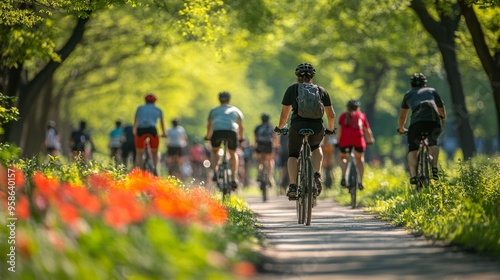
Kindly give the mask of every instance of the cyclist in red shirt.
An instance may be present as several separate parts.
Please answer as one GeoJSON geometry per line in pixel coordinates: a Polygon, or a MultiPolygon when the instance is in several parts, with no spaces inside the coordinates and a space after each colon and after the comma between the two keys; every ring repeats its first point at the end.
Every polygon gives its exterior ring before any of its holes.
{"type": "Polygon", "coordinates": [[[345,175],[347,167],[347,163],[348,155],[353,147],[357,166],[360,174],[360,182],[358,185],[358,189],[362,190],[364,187],[363,183],[364,165],[364,152],[366,149],[366,144],[373,144],[374,140],[372,131],[371,131],[370,126],[365,114],[360,111],[360,100],[349,100],[347,104],[347,111],[341,114],[339,121],[339,130],[337,136],[339,140],[339,146],[340,154],[339,156],[342,173],[341,186],[346,187],[345,175]]]}

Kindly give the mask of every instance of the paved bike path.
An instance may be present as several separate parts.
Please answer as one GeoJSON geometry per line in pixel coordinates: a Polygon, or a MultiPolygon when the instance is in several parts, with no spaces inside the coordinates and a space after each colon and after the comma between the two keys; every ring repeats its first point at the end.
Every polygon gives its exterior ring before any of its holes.
{"type": "Polygon", "coordinates": [[[273,196],[265,204],[258,196],[245,196],[249,207],[257,214],[261,232],[265,233],[267,245],[260,250],[264,257],[263,270],[254,279],[395,279],[500,279],[500,261],[495,261],[472,254],[452,251],[449,247],[436,245],[422,237],[415,237],[400,227],[396,227],[365,213],[360,209],[351,209],[340,205],[331,199],[319,200],[317,205],[313,210],[313,218],[311,226],[297,224],[295,202],[288,201],[285,196],[273,196]]]}

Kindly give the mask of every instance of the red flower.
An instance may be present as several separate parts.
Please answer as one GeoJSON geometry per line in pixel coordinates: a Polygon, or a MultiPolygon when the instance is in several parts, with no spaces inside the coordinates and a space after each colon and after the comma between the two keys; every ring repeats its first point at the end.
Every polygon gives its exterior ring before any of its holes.
{"type": "Polygon", "coordinates": [[[25,195],[21,195],[19,198],[19,199],[16,206],[16,216],[21,219],[24,220],[28,219],[30,216],[30,204],[28,199],[25,195]]]}
{"type": "Polygon", "coordinates": [[[63,222],[67,224],[71,224],[77,221],[79,217],[79,214],[77,210],[73,205],[65,203],[61,203],[57,206],[57,210],[63,222]]]}
{"type": "Polygon", "coordinates": [[[59,186],[60,184],[57,179],[50,179],[46,177],[46,176],[39,172],[38,172],[34,174],[33,179],[34,182],[36,187],[45,198],[52,199],[57,198],[59,186]]]}
{"type": "Polygon", "coordinates": [[[190,191],[191,200],[197,201],[198,211],[198,215],[200,222],[208,222],[216,225],[220,225],[225,223],[227,219],[228,215],[226,208],[210,195],[210,193],[204,188],[198,187],[200,188],[195,188],[190,191]]]}
{"type": "Polygon", "coordinates": [[[107,196],[107,207],[103,214],[104,221],[109,225],[118,228],[134,222],[138,222],[143,220],[145,216],[144,208],[137,199],[136,196],[130,193],[118,190],[109,190],[107,196]]]}
{"type": "Polygon", "coordinates": [[[87,180],[90,187],[92,187],[97,190],[105,190],[107,189],[115,183],[115,179],[114,181],[111,173],[104,172],[100,172],[98,173],[89,175],[88,180],[87,180]]]}
{"type": "Polygon", "coordinates": [[[70,200],[76,204],[76,205],[84,210],[88,213],[92,215],[98,214],[101,208],[101,204],[98,197],[89,193],[85,187],[77,186],[69,186],[66,188],[67,192],[66,193],[70,200]]]}
{"type": "Polygon", "coordinates": [[[25,177],[23,172],[19,169],[15,167],[10,167],[6,168],[5,166],[0,165],[0,189],[3,189],[7,191],[7,192],[13,188],[14,188],[15,191],[19,191],[24,188],[25,181],[25,177]]]}

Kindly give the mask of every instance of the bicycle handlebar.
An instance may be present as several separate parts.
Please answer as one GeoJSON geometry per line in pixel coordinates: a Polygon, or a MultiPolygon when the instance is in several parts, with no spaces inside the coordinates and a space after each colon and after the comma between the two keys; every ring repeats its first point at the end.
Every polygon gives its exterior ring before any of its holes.
{"type": "MultiPolygon", "coordinates": [[[[277,134],[287,135],[289,131],[288,128],[279,129],[277,125],[274,129],[274,132],[279,133],[277,134]]],[[[333,131],[326,129],[324,129],[324,134],[327,135],[331,135],[336,134],[336,128],[334,128],[333,131]]]]}

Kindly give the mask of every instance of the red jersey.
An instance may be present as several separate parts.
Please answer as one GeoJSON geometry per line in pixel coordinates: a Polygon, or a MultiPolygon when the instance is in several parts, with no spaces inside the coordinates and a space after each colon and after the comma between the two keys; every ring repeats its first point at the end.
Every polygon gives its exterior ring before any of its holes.
{"type": "Polygon", "coordinates": [[[350,146],[366,148],[366,143],[364,137],[364,128],[369,129],[370,127],[368,122],[364,113],[360,111],[356,111],[352,112],[346,112],[342,113],[339,119],[339,124],[342,128],[342,132],[339,141],[339,147],[345,147],[350,146]],[[347,114],[351,114],[349,124],[346,124],[347,114]]]}

